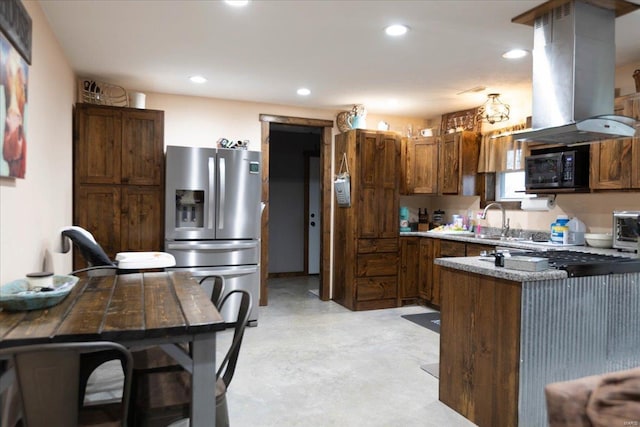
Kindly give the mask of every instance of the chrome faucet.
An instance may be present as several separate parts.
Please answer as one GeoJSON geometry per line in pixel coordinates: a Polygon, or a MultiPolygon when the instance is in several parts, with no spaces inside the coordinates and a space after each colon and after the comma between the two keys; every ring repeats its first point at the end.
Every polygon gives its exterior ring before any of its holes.
{"type": "Polygon", "coordinates": [[[502,220],[501,237],[503,238],[507,236],[510,227],[508,218],[506,218],[506,213],[504,208],[501,204],[496,202],[492,202],[485,207],[480,219],[486,219],[487,212],[490,207],[495,206],[501,209],[502,215],[502,220]]]}

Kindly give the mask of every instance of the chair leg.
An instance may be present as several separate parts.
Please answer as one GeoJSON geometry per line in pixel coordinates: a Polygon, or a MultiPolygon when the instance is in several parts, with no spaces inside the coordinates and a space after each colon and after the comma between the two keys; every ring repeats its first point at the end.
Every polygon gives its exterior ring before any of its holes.
{"type": "Polygon", "coordinates": [[[226,393],[216,399],[216,422],[215,427],[229,427],[229,420],[227,402],[226,397],[226,393]]]}

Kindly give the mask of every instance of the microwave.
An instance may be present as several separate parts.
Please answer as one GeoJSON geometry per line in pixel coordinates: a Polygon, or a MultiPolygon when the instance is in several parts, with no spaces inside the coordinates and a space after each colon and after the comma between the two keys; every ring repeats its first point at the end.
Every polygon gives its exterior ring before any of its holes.
{"type": "Polygon", "coordinates": [[[640,234],[640,211],[613,211],[613,247],[620,249],[633,251],[638,250],[638,234],[640,234]]]}
{"type": "Polygon", "coordinates": [[[576,147],[576,149],[560,151],[539,153],[530,155],[525,158],[525,189],[528,191],[534,191],[543,189],[582,190],[588,190],[589,186],[589,153],[588,146],[586,149],[576,147]]]}

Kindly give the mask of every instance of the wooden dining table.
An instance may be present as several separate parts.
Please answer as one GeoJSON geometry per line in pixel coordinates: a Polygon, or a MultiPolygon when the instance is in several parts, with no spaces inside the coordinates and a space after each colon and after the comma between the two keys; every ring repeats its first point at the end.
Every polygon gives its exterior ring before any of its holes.
{"type": "Polygon", "coordinates": [[[129,348],[159,345],[192,373],[191,426],[208,426],[215,417],[215,386],[216,382],[215,355],[215,333],[225,327],[221,316],[202,287],[186,272],[145,272],[109,276],[81,278],[66,298],[58,304],[49,308],[30,311],[0,311],[0,348],[46,343],[101,341],[115,341],[129,348]],[[192,355],[181,350],[176,344],[186,342],[192,343],[192,355]]]}

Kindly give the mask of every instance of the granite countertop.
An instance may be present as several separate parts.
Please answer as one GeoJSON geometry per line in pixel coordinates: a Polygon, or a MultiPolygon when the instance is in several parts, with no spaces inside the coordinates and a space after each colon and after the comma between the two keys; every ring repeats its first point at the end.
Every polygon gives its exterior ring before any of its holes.
{"type": "Polygon", "coordinates": [[[451,234],[436,232],[400,232],[400,237],[408,236],[425,237],[456,241],[494,246],[502,248],[509,248],[535,250],[568,250],[580,252],[631,257],[637,256],[630,252],[622,252],[615,249],[605,249],[586,246],[564,245],[554,244],[550,242],[534,242],[531,240],[508,238],[505,240],[485,239],[476,237],[470,233],[451,234]]]}
{"type": "MultiPolygon", "coordinates": [[[[494,266],[494,257],[454,257],[438,258],[433,261],[437,265],[474,273],[515,281],[522,282],[545,280],[560,280],[568,278],[567,272],[563,270],[548,269],[544,271],[535,272],[523,271],[494,266]]],[[[628,252],[621,252],[616,249],[606,249],[583,246],[560,245],[547,242],[534,242],[530,240],[516,239],[499,240],[478,238],[470,233],[455,234],[434,232],[401,232],[400,236],[410,236],[434,238],[493,246],[508,250],[509,248],[531,250],[567,250],[579,252],[621,256],[633,258],[636,254],[628,252]]]]}
{"type": "Polygon", "coordinates": [[[434,260],[435,264],[463,271],[480,274],[503,279],[520,282],[524,282],[546,280],[557,280],[568,279],[567,271],[551,269],[535,272],[523,271],[494,266],[494,257],[477,257],[458,257],[438,258],[434,260]]]}

